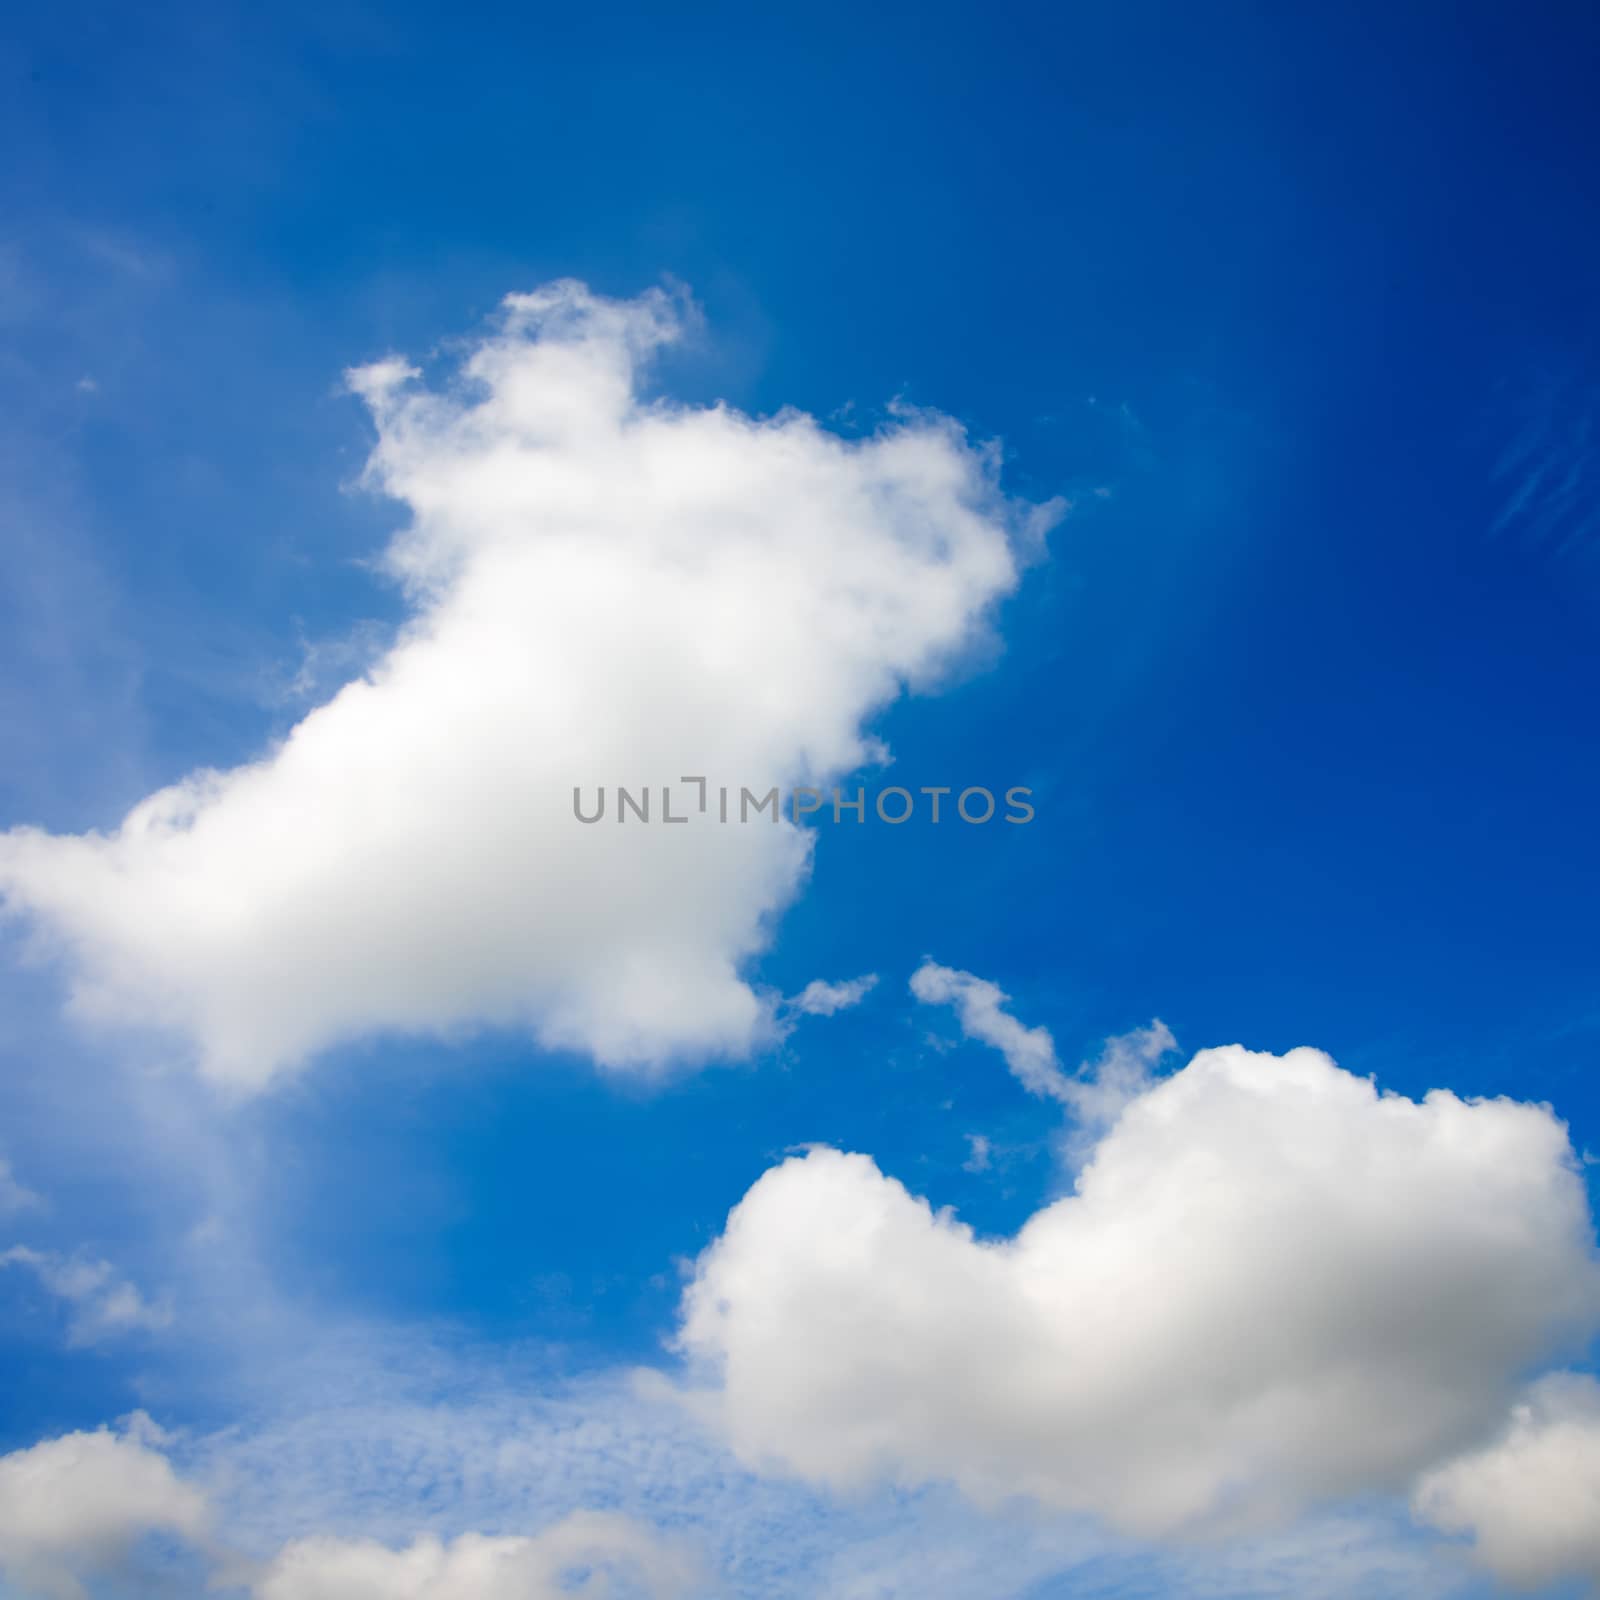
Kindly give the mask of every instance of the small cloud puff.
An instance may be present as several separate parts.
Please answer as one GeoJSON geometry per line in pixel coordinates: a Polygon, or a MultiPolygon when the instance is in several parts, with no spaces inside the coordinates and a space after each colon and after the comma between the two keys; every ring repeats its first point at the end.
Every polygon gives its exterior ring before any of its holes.
{"type": "Polygon", "coordinates": [[[967,1134],[966,1138],[969,1148],[969,1156],[962,1164],[963,1170],[975,1174],[989,1170],[992,1158],[992,1146],[989,1138],[981,1134],[967,1134]]]}
{"type": "Polygon", "coordinates": [[[859,1004],[878,983],[877,974],[867,974],[848,981],[833,983],[814,979],[797,995],[787,1000],[786,1004],[792,1011],[808,1015],[829,1016],[859,1004]]]}

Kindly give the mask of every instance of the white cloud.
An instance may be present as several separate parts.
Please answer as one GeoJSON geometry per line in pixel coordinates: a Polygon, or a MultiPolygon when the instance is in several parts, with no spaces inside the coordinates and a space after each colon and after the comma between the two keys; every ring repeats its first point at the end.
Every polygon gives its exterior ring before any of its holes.
{"type": "MultiPolygon", "coordinates": [[[[669,1398],[649,1398],[617,1373],[551,1389],[476,1355],[466,1364],[436,1348],[422,1353],[414,1379],[372,1371],[368,1347],[330,1392],[332,1370],[314,1359],[316,1378],[278,1409],[257,1410],[207,1439],[171,1441],[169,1454],[181,1485],[205,1483],[212,1516],[161,1525],[178,1538],[149,1543],[117,1581],[94,1583],[96,1597],[213,1592],[278,1600],[266,1582],[342,1584],[319,1592],[363,1600],[375,1580],[386,1600],[456,1600],[461,1591],[424,1585],[478,1578],[468,1554],[479,1551],[495,1580],[499,1556],[520,1579],[537,1585],[553,1562],[600,1569],[593,1584],[564,1592],[610,1599],[675,1592],[672,1585],[700,1568],[687,1593],[753,1600],[1005,1600],[1068,1588],[1083,1600],[1158,1593],[1172,1598],[1293,1594],[1309,1600],[1433,1600],[1459,1591],[1457,1564],[1429,1559],[1429,1542],[1371,1510],[1309,1521],[1284,1534],[1201,1549],[1133,1548],[1084,1524],[1017,1505],[985,1515],[943,1487],[879,1496],[821,1497],[799,1484],[747,1474],[669,1398]],[[599,1518],[583,1508],[599,1503],[613,1509],[599,1518]]],[[[54,1539],[47,1577],[114,1566],[125,1540],[91,1560],[81,1517],[54,1539]]],[[[56,1470],[44,1489],[62,1508],[90,1498],[85,1483],[56,1470]]],[[[69,1588],[21,1588],[13,1568],[8,1596],[60,1600],[69,1588]]],[[[154,1453],[160,1435],[141,1419],[136,1431],[154,1453]]],[[[468,1588],[461,1600],[498,1600],[493,1588],[468,1588]]],[[[539,1600],[546,1589],[514,1590],[518,1600],[539,1600]]],[[[133,1519],[128,1541],[156,1522],[133,1519]]],[[[43,1461],[58,1442],[23,1455],[43,1461]]]]}
{"type": "Polygon", "coordinates": [[[256,1600],[557,1600],[564,1595],[669,1597],[686,1593],[697,1576],[697,1566],[685,1553],[642,1526],[614,1513],[575,1513],[553,1527],[533,1537],[463,1535],[448,1543],[427,1535],[398,1551],[373,1541],[315,1537],[290,1543],[251,1588],[256,1600]]]}
{"type": "Polygon", "coordinates": [[[695,812],[688,826],[617,824],[614,785],[644,785],[659,786],[703,774],[713,786],[823,784],[882,754],[863,722],[908,685],[926,686],[982,633],[986,611],[1017,582],[1017,538],[1034,540],[1059,508],[1024,508],[999,493],[997,453],[974,447],[948,418],[907,412],[874,437],[846,441],[792,410],[767,419],[641,397],[640,368],[681,326],[680,306],[660,293],[613,303],[566,282],[510,299],[451,387],[432,392],[397,358],[351,374],[378,427],[368,481],[412,512],[385,559],[415,608],[393,649],[249,766],[196,773],[142,801],[112,832],[62,837],[23,827],[0,837],[0,896],[68,960],[80,1014],[187,1032],[207,1073],[235,1085],[256,1086],[326,1046],[381,1030],[438,1031],[503,1024],[620,1068],[749,1051],[772,1028],[771,1006],[743,976],[809,871],[811,833],[758,820],[741,827],[695,812]],[[572,789],[613,788],[603,825],[573,819],[572,789]]]}
{"type": "Polygon", "coordinates": [[[954,1007],[963,1035],[1000,1050],[1014,1076],[1034,1095],[1057,1100],[1070,1109],[1085,1128],[1108,1128],[1125,1105],[1152,1085],[1154,1066],[1176,1046],[1172,1034],[1158,1018],[1147,1027],[1110,1039],[1097,1061],[1083,1064],[1075,1077],[1062,1070],[1051,1034],[1043,1027],[1028,1027],[1004,1009],[1010,998],[995,984],[966,972],[927,961],[911,976],[910,990],[921,1003],[954,1007]]]}
{"type": "Polygon", "coordinates": [[[786,1002],[793,1010],[808,1015],[829,1016],[859,1004],[878,982],[877,974],[867,974],[845,982],[833,983],[814,979],[797,995],[786,1002]]]}
{"type": "Polygon", "coordinates": [[[1600,1587],[1600,1383],[1587,1374],[1561,1373],[1547,1376],[1534,1385],[1500,1437],[1485,1448],[1467,1453],[1425,1476],[1412,1502],[1419,1518],[1449,1532],[1473,1534],[1477,1558],[1503,1580],[1518,1586],[1538,1586],[1563,1578],[1582,1577],[1600,1587]]]}
{"type": "Polygon", "coordinates": [[[954,1006],[963,1034],[1000,1050],[1014,1075],[1032,1094],[1065,1100],[1069,1085],[1058,1064],[1052,1035],[1042,1027],[1028,1028],[1003,1009],[1009,998],[998,986],[971,974],[927,961],[911,976],[910,991],[921,1003],[954,1006]]]}
{"type": "Polygon", "coordinates": [[[992,1152],[991,1142],[987,1136],[980,1134],[967,1134],[966,1138],[969,1146],[969,1158],[962,1164],[964,1170],[976,1174],[987,1170],[991,1166],[992,1152]]]}
{"type": "Polygon", "coordinates": [[[663,1378],[647,1382],[614,1371],[552,1385],[538,1358],[521,1365],[506,1354],[416,1347],[377,1330],[350,1343],[335,1363],[295,1361],[291,1381],[266,1410],[200,1444],[196,1468],[211,1482],[234,1543],[264,1556],[305,1533],[332,1528],[398,1548],[425,1532],[447,1542],[467,1530],[515,1531],[548,1527],[577,1509],[602,1505],[686,1540],[717,1581],[692,1593],[750,1600],[1009,1600],[1059,1591],[1090,1600],[1138,1593],[1206,1600],[1292,1594],[1305,1600],[1422,1600],[1459,1591],[1460,1564],[1430,1557],[1435,1541],[1412,1530],[1402,1511],[1368,1507],[1307,1521],[1269,1537],[1198,1549],[1136,1548],[1076,1518],[1015,1504],[986,1514],[942,1485],[895,1493],[825,1496],[790,1478],[752,1474],[698,1425],[663,1378]]]}
{"type": "MultiPolygon", "coordinates": [[[[1035,1214],[1014,1239],[985,1241],[882,1174],[868,1157],[821,1149],[770,1170],[747,1193],[685,1292],[680,1342],[697,1371],[698,1399],[744,1460],[837,1485],[951,1480],[982,1504],[1021,1494],[1152,1536],[1284,1517],[1321,1498],[1405,1489],[1413,1475],[1489,1432],[1526,1371],[1588,1336],[1600,1321],[1600,1272],[1586,1197],[1563,1126],[1545,1108],[1434,1092],[1420,1103],[1379,1092],[1312,1049],[1276,1057],[1231,1047],[1207,1051],[1127,1104],[1079,1173],[1075,1192],[1035,1214]]],[[[1043,1056],[981,991],[971,1015],[1032,1066],[1043,1056]]]]}
{"type": "Polygon", "coordinates": [[[290,1539],[265,1563],[230,1554],[210,1536],[217,1517],[202,1490],[179,1476],[165,1452],[170,1440],[142,1413],[127,1419],[126,1432],[71,1433],[0,1458],[0,1567],[8,1592],[48,1600],[82,1600],[86,1580],[114,1573],[146,1534],[167,1532],[198,1552],[212,1568],[212,1589],[247,1589],[255,1600],[551,1600],[570,1594],[601,1600],[666,1600],[686,1593],[702,1577],[700,1564],[681,1540],[667,1538],[637,1520],[612,1512],[574,1511],[533,1536],[461,1534],[449,1541],[427,1533],[398,1549],[370,1539],[316,1535],[290,1539]]]}
{"type": "Polygon", "coordinates": [[[44,1204],[41,1197],[18,1181],[8,1160],[0,1157],[0,1217],[9,1216],[28,1210],[42,1209],[44,1204]]]}
{"type": "Polygon", "coordinates": [[[55,1600],[77,1600],[86,1593],[83,1579],[115,1568],[139,1539],[152,1532],[167,1532],[192,1541],[204,1536],[208,1519],[205,1499],[197,1489],[181,1481],[158,1448],[163,1438],[142,1414],[134,1416],[123,1434],[104,1430],[73,1433],[0,1457],[0,1573],[20,1594],[55,1600]]]}
{"type": "Polygon", "coordinates": [[[1098,1057],[1079,1066],[1077,1076],[1066,1081],[1065,1100],[1082,1132],[1099,1133],[1111,1127],[1126,1107],[1155,1085],[1155,1066],[1177,1048],[1173,1034],[1159,1018],[1146,1026],[1108,1039],[1098,1057]]]}
{"type": "Polygon", "coordinates": [[[171,1325],[174,1316],[170,1304],[149,1302],[134,1284],[118,1276],[110,1262],[83,1257],[72,1257],[19,1245],[0,1253],[0,1268],[19,1265],[30,1269],[48,1292],[72,1306],[68,1335],[72,1345],[87,1345],[136,1331],[158,1331],[171,1325]]]}

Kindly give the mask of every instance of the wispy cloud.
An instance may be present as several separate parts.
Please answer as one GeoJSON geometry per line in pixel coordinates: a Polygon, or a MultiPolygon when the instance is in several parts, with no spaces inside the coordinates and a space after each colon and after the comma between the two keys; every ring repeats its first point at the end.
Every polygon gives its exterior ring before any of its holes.
{"type": "Polygon", "coordinates": [[[41,1209],[44,1203],[41,1197],[16,1179],[10,1161],[0,1157],[0,1217],[12,1216],[25,1211],[41,1209]]]}
{"type": "Polygon", "coordinates": [[[1492,537],[1511,537],[1550,555],[1565,556],[1587,548],[1600,532],[1600,391],[1583,373],[1548,371],[1516,390],[1510,409],[1511,436],[1501,449],[1489,476],[1499,503],[1489,530],[1492,537]]]}
{"type": "Polygon", "coordinates": [[[1006,1008],[1010,997],[995,984],[972,974],[926,960],[909,981],[912,993],[923,1004],[952,1006],[964,1036],[999,1050],[1013,1074],[1031,1094],[1063,1103],[1086,1131],[1099,1131],[1109,1126],[1127,1103],[1150,1087],[1156,1065],[1177,1046],[1171,1031],[1158,1018],[1146,1027],[1109,1039],[1097,1059],[1082,1063],[1073,1075],[1061,1067],[1052,1035],[1042,1026],[1027,1027],[1006,1008]]]}
{"type": "Polygon", "coordinates": [[[797,995],[787,1000],[786,1005],[794,1012],[808,1015],[829,1016],[859,1004],[878,982],[877,974],[867,974],[848,981],[833,983],[822,980],[813,980],[797,995]]]}
{"type": "Polygon", "coordinates": [[[996,985],[973,974],[944,966],[929,960],[918,969],[910,981],[911,993],[924,1004],[953,1006],[963,1035],[999,1049],[1012,1073],[1032,1094],[1066,1101],[1070,1086],[1058,1063],[1053,1038],[1044,1027],[1027,1027],[1005,1009],[1009,996],[996,985]]]}
{"type": "Polygon", "coordinates": [[[171,1325],[174,1315],[169,1301],[149,1302],[135,1284],[117,1274],[111,1263],[100,1259],[67,1256],[18,1244],[0,1253],[0,1267],[19,1266],[30,1270],[48,1293],[70,1306],[68,1342],[81,1347],[129,1333],[159,1331],[171,1325]]]}

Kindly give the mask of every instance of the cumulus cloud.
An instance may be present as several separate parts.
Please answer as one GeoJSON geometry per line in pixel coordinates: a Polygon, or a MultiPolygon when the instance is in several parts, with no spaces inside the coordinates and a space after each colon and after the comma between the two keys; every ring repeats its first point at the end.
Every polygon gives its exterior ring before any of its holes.
{"type": "Polygon", "coordinates": [[[964,1036],[999,1050],[1014,1076],[1034,1095],[1059,1101],[1083,1124],[1094,1129],[1109,1126],[1125,1105],[1152,1085],[1155,1065],[1177,1046],[1171,1032],[1158,1018],[1147,1027],[1110,1039],[1097,1061],[1084,1063],[1074,1076],[1061,1067],[1052,1035],[1043,1026],[1028,1027],[1005,1009],[1010,998],[996,984],[961,970],[946,967],[929,960],[910,979],[911,992],[921,1003],[953,1007],[964,1036]]]}
{"type": "Polygon", "coordinates": [[[845,441],[794,410],[765,419],[646,397],[641,375],[653,352],[681,331],[682,305],[660,293],[610,302],[569,281],[509,298],[452,383],[430,389],[404,360],[388,359],[350,374],[378,429],[367,482],[411,511],[384,560],[413,603],[410,620],[389,652],[248,766],[196,773],[144,799],[111,831],[64,837],[25,827],[0,836],[0,895],[70,967],[75,1008],[90,1017],[177,1029],[193,1038],[205,1071],[234,1085],[255,1086],[329,1045],[377,1031],[512,1026],[616,1068],[747,1052],[772,1029],[771,1005],[746,982],[748,967],[808,874],[812,834],[785,821],[720,824],[714,805],[678,827],[660,821],[660,787],[702,775],[710,786],[822,785],[883,754],[863,725],[906,686],[927,686],[976,640],[1056,509],[1008,502],[998,487],[998,458],[941,415],[905,412],[873,437],[845,441]],[[652,823],[618,822],[614,786],[649,787],[658,802],[652,823]],[[602,824],[575,820],[573,790],[614,796],[602,824]]]}
{"type": "Polygon", "coordinates": [[[163,1437],[145,1416],[131,1417],[125,1432],[76,1432],[0,1457],[0,1572],[14,1591],[46,1600],[83,1600],[86,1580],[118,1566],[142,1536],[160,1531],[193,1541],[204,1536],[209,1515],[201,1491],[181,1481],[159,1448],[163,1437]]]}
{"type": "Polygon", "coordinates": [[[859,1004],[878,982],[877,974],[867,974],[848,981],[833,983],[822,980],[813,980],[798,994],[787,1002],[792,1010],[806,1015],[829,1016],[859,1004]]]}
{"type": "Polygon", "coordinates": [[[1564,1578],[1585,1578],[1600,1587],[1600,1384],[1590,1375],[1557,1372],[1535,1383],[1500,1437],[1484,1448],[1469,1452],[1423,1477],[1413,1501],[1417,1516],[1447,1532],[1472,1534],[1478,1559],[1504,1581],[1524,1588],[1542,1585],[1564,1578]]]}
{"type": "Polygon", "coordinates": [[[19,1245],[0,1253],[0,1267],[19,1266],[29,1269],[48,1292],[72,1307],[67,1336],[73,1345],[88,1345],[131,1332],[158,1331],[171,1325],[174,1316],[169,1302],[150,1303],[133,1283],[118,1276],[113,1266],[104,1260],[69,1256],[19,1245]]]}
{"type": "MultiPolygon", "coordinates": [[[[1269,1521],[1327,1497],[1405,1489],[1415,1474],[1489,1434],[1527,1371],[1588,1337],[1600,1321],[1600,1269],[1587,1199],[1564,1128],[1546,1108],[1432,1092],[1420,1102],[1384,1093],[1309,1048],[1278,1057],[1233,1047],[1205,1051],[1128,1102],[1079,1171],[1075,1191],[1036,1213],[1014,1238],[988,1240],[909,1193],[865,1156],[821,1148],[768,1171],[737,1206],[685,1291],[679,1337],[704,1408],[744,1460],[837,1485],[950,1480],[984,1505],[1017,1495],[1100,1516],[1131,1533],[1162,1536],[1269,1521]]],[[[1031,1066],[1044,1056],[990,995],[960,982],[975,1021],[1031,1066]]]]}
{"type": "Polygon", "coordinates": [[[620,1514],[577,1513],[534,1537],[463,1535],[448,1543],[429,1536],[397,1551],[372,1541],[315,1537],[289,1543],[251,1589],[257,1600],[559,1600],[560,1596],[618,1597],[669,1597],[685,1594],[698,1575],[696,1565],[684,1551],[620,1514]]]}

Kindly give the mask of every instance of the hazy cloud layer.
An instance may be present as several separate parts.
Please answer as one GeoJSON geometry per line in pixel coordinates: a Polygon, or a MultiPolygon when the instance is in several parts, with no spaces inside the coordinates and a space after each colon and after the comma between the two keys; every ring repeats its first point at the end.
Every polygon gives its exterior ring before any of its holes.
{"type": "MultiPolygon", "coordinates": [[[[141,1418],[132,1427],[148,1456],[173,1463],[165,1491],[122,1503],[121,1534],[96,1557],[81,1541],[97,1524],[80,1513],[55,1530],[43,1587],[6,1575],[19,1600],[59,1600],[63,1573],[94,1571],[96,1600],[214,1592],[231,1600],[364,1600],[369,1591],[402,1600],[497,1600],[512,1575],[518,1600],[542,1600],[551,1565],[560,1564],[580,1595],[626,1600],[681,1594],[760,1600],[1005,1600],[1067,1587],[1080,1600],[1124,1600],[1131,1593],[1186,1597],[1295,1595],[1308,1600],[1442,1600],[1461,1591],[1457,1564],[1435,1560],[1428,1541],[1371,1508],[1305,1520],[1291,1530],[1205,1549],[1134,1547],[1075,1519],[1016,1505],[985,1515],[942,1486],[889,1495],[834,1497],[742,1470],[667,1394],[648,1395],[616,1373],[556,1387],[475,1359],[465,1367],[438,1351],[412,1351],[422,1365],[410,1375],[373,1366],[373,1340],[364,1340],[297,1394],[206,1439],[165,1440],[141,1418]],[[128,1558],[142,1532],[160,1535],[128,1558]]],[[[111,1507],[105,1488],[57,1470],[45,1488],[62,1505],[111,1507]]],[[[54,1441],[21,1455],[35,1462],[63,1455],[54,1441]]],[[[19,1553],[0,1536],[0,1559],[19,1553]]]]}
{"type": "Polygon", "coordinates": [[[667,1600],[687,1593],[703,1574],[685,1546],[617,1513],[576,1512],[532,1535],[487,1536],[468,1532],[448,1541],[426,1534],[397,1549],[371,1539],[318,1535],[290,1540],[267,1562],[255,1563],[212,1541],[213,1509],[200,1486],[179,1476],[165,1453],[167,1437],[141,1413],[121,1432],[73,1433],[0,1457],[0,1572],[9,1593],[46,1600],[84,1600],[97,1580],[131,1579],[129,1555],[146,1535],[165,1534],[188,1546],[211,1571],[208,1589],[264,1600],[553,1600],[572,1594],[599,1600],[667,1600]]]}

